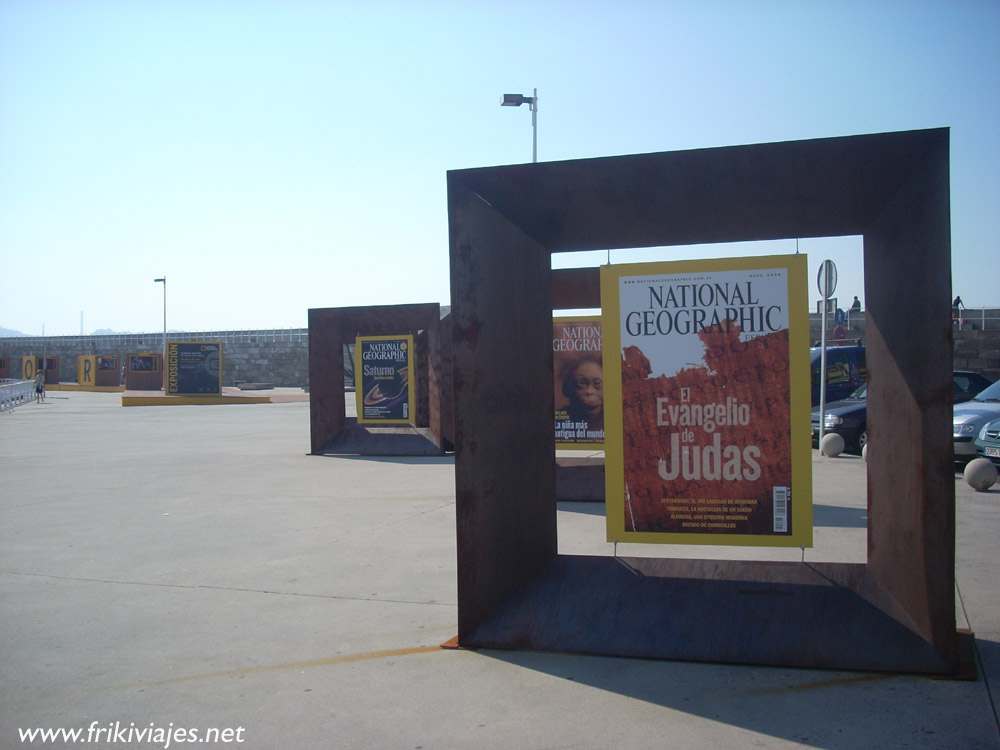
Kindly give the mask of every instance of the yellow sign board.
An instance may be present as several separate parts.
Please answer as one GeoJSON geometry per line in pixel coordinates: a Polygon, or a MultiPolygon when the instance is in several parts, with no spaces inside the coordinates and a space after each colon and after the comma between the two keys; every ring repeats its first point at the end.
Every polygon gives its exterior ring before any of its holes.
{"type": "Polygon", "coordinates": [[[98,356],[94,355],[81,355],[77,357],[77,384],[82,385],[92,386],[96,385],[97,363],[98,356]]]}

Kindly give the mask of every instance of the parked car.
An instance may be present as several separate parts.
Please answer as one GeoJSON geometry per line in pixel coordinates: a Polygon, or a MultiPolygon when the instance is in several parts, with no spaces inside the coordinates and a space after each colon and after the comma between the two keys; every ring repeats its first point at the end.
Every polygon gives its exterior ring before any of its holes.
{"type": "MultiPolygon", "coordinates": [[[[867,386],[863,385],[850,395],[847,399],[827,404],[824,432],[834,432],[843,436],[845,443],[845,450],[860,453],[867,442],[867,404],[866,400],[867,386]]],[[[953,371],[954,386],[953,397],[956,404],[970,400],[981,391],[992,384],[991,380],[977,373],[966,371],[953,371]]],[[[819,410],[812,413],[812,430],[814,442],[818,443],[819,423],[819,410]]]]}
{"type": "MultiPolygon", "coordinates": [[[[866,353],[865,346],[828,346],[826,352],[827,379],[826,384],[826,403],[837,401],[847,397],[866,382],[866,353]]],[[[812,391],[812,405],[817,405],[820,401],[821,364],[822,347],[812,347],[810,351],[811,359],[810,367],[812,391]]]]}
{"type": "Polygon", "coordinates": [[[953,415],[953,434],[955,461],[965,463],[977,456],[975,440],[984,426],[1000,417],[1000,382],[996,382],[986,388],[970,400],[955,405],[953,415]]]}
{"type": "Polygon", "coordinates": [[[978,373],[964,371],[954,371],[954,403],[959,403],[970,400],[994,382],[988,378],[978,373]]]}
{"type": "Polygon", "coordinates": [[[995,464],[1000,466],[1000,419],[996,419],[986,424],[980,431],[978,436],[974,442],[978,456],[989,459],[995,464]]]}
{"type": "MultiPolygon", "coordinates": [[[[824,425],[824,433],[834,432],[842,436],[845,443],[845,450],[860,453],[867,442],[867,426],[866,399],[867,385],[862,385],[846,398],[826,405],[824,425]]],[[[819,436],[819,410],[812,413],[812,433],[813,441],[818,444],[819,436]]]]}

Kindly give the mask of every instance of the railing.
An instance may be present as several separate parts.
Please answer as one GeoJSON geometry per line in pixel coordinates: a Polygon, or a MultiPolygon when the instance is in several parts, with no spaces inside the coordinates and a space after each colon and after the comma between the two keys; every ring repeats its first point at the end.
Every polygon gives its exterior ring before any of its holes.
{"type": "Polygon", "coordinates": [[[2,379],[0,382],[0,412],[9,411],[13,411],[16,407],[30,402],[34,397],[34,385],[33,381],[25,381],[9,379],[2,379]]]}
{"type": "Polygon", "coordinates": [[[953,310],[953,327],[957,330],[995,330],[1000,329],[1000,308],[972,308],[964,307],[958,311],[953,310]]]}
{"type": "MultiPolygon", "coordinates": [[[[82,350],[107,351],[128,350],[134,348],[150,348],[158,345],[162,340],[162,332],[148,332],[144,333],[129,333],[58,336],[41,337],[33,336],[10,337],[2,339],[5,344],[37,349],[39,354],[46,343],[73,345],[82,350]]],[[[182,341],[221,341],[225,343],[284,342],[304,342],[308,340],[308,328],[297,328],[295,329],[264,329],[197,332],[167,332],[167,339],[182,341]]]]}
{"type": "MultiPolygon", "coordinates": [[[[1000,308],[992,307],[962,307],[959,311],[951,310],[954,330],[980,330],[993,331],[1000,330],[1000,308]]],[[[865,330],[865,311],[845,311],[845,317],[842,326],[846,331],[857,330],[865,330]]],[[[811,329],[818,330],[821,325],[821,314],[813,312],[809,313],[811,329]]],[[[827,319],[828,330],[835,330],[836,324],[834,314],[828,314],[827,319]]]]}

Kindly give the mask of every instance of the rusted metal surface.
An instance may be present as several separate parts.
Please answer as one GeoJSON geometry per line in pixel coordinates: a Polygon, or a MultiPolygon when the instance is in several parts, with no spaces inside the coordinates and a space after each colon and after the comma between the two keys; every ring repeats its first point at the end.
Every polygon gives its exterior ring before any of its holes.
{"type": "Polygon", "coordinates": [[[464,646],[493,646],[818,667],[949,673],[958,670],[954,604],[954,490],[949,426],[951,409],[950,248],[948,130],[940,129],[819,140],[455,171],[448,174],[454,344],[459,610],[459,642],[464,646]],[[871,388],[869,398],[869,564],[786,565],[753,563],[659,561],[655,563],[557,556],[551,436],[551,355],[546,349],[555,297],[548,252],[857,234],[864,235],[871,388]]]}
{"type": "Polygon", "coordinates": [[[476,627],[557,554],[551,336],[552,327],[551,278],[548,253],[474,194],[449,183],[455,431],[457,523],[459,639],[469,638],[476,627]]]}
{"type": "Polygon", "coordinates": [[[35,356],[34,370],[36,373],[40,371],[44,371],[44,381],[46,385],[52,385],[59,384],[60,380],[60,357],[56,356],[35,356]]]}
{"type": "Polygon", "coordinates": [[[125,389],[129,391],[155,391],[162,390],[164,385],[163,360],[163,353],[147,353],[140,352],[127,354],[125,360],[125,389]],[[130,365],[132,356],[151,357],[155,362],[154,371],[133,371],[130,365]]]}
{"type": "Polygon", "coordinates": [[[947,129],[870,135],[461,170],[450,173],[548,252],[663,246],[755,240],[864,234],[910,177],[912,170],[939,138],[947,138],[947,129]]]}
{"type": "Polygon", "coordinates": [[[451,441],[450,407],[443,407],[448,397],[442,394],[441,383],[446,382],[447,350],[442,352],[442,323],[439,303],[404,305],[309,309],[309,354],[311,453],[323,453],[328,443],[339,437],[336,452],[360,452],[377,449],[377,455],[413,455],[414,446],[420,445],[417,455],[427,455],[426,442],[431,441],[439,455],[451,441]],[[411,430],[389,429],[362,429],[355,423],[347,435],[340,435],[347,427],[344,373],[344,346],[354,342],[358,335],[396,335],[414,334],[418,343],[416,428],[411,430]],[[371,438],[379,432],[378,440],[371,438]]]}
{"type": "Polygon", "coordinates": [[[864,564],[723,561],[577,556],[560,556],[514,596],[476,631],[473,641],[477,647],[521,648],[607,655],[788,666],[947,674],[955,671],[950,659],[908,625],[907,613],[864,564]]]}
{"type": "Polygon", "coordinates": [[[921,634],[943,650],[954,650],[954,465],[951,423],[953,415],[951,293],[949,170],[947,138],[924,149],[908,178],[865,231],[864,243],[867,338],[869,462],[869,567],[906,609],[921,634]]]}
{"type": "Polygon", "coordinates": [[[98,368],[95,373],[94,382],[95,385],[104,387],[121,385],[121,368],[120,357],[113,355],[96,355],[96,359],[99,364],[105,365],[105,369],[98,368]]]}
{"type": "Polygon", "coordinates": [[[597,309],[601,307],[600,284],[600,274],[598,268],[574,268],[570,269],[552,269],[552,302],[553,310],[586,309],[593,308],[597,309]]]}
{"type": "Polygon", "coordinates": [[[429,428],[404,425],[385,426],[372,429],[363,424],[359,424],[355,417],[347,417],[342,428],[328,441],[323,445],[321,452],[325,455],[403,456],[440,456],[442,452],[441,448],[435,441],[435,437],[429,428]]]}
{"type": "Polygon", "coordinates": [[[558,501],[580,501],[605,502],[605,462],[603,457],[580,456],[582,457],[556,457],[556,496],[558,501]]]}

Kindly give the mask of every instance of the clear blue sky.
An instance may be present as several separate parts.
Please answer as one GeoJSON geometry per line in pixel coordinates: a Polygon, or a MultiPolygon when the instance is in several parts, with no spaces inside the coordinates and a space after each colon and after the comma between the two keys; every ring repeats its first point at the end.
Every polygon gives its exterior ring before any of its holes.
{"type": "MultiPolygon", "coordinates": [[[[306,326],[308,307],[449,301],[446,170],[531,161],[531,129],[528,108],[500,108],[501,93],[539,91],[539,160],[548,161],[937,127],[951,127],[953,286],[969,306],[1000,306],[996,277],[1000,221],[1000,2],[992,1],[686,2],[339,2],[315,0],[0,0],[0,326],[32,334],[71,334],[98,329],[156,331],[162,328],[162,289],[152,279],[167,275],[169,328],[199,330],[306,326]]],[[[810,255],[811,296],[815,299],[815,267],[827,256],[838,262],[842,304],[862,293],[860,240],[802,240],[799,248],[810,255]]],[[[796,250],[788,241],[763,246],[612,253],[612,262],[796,250]]]]}

